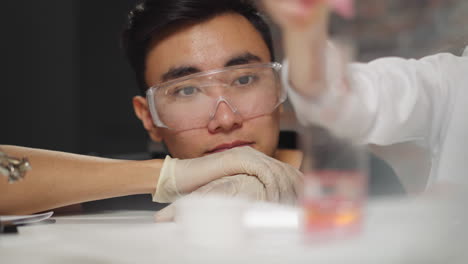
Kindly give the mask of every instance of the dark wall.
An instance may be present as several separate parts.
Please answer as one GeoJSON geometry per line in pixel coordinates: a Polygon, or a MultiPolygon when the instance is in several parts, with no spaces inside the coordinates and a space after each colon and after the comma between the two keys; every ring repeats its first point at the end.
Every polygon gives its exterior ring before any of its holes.
{"type": "Polygon", "coordinates": [[[11,144],[81,153],[115,154],[145,151],[147,139],[145,132],[133,114],[131,99],[137,92],[133,76],[120,48],[119,36],[128,11],[135,1],[53,0],[4,1],[0,4],[2,11],[1,59],[2,67],[0,94],[0,144],[11,144]]]}
{"type": "Polygon", "coordinates": [[[0,103],[2,119],[0,133],[0,143],[5,144],[14,144],[68,150],[76,150],[78,145],[77,116],[77,80],[78,76],[77,53],[78,49],[77,34],[77,10],[75,1],[5,1],[1,3],[3,16],[1,41],[3,46],[1,50],[2,64],[0,103]]]}
{"type": "Polygon", "coordinates": [[[147,137],[142,126],[134,115],[131,100],[138,92],[134,78],[120,45],[120,35],[124,25],[128,10],[133,7],[134,1],[117,1],[113,0],[101,1],[86,0],[80,2],[80,10],[79,35],[80,51],[79,55],[80,63],[80,85],[81,97],[87,103],[82,105],[80,120],[81,127],[83,151],[96,151],[100,153],[122,153],[144,151],[147,137]]]}

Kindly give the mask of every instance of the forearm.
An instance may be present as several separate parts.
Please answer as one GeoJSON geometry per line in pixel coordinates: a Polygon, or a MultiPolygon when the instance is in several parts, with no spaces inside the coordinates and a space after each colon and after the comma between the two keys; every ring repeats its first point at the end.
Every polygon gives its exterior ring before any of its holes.
{"type": "Polygon", "coordinates": [[[0,178],[0,214],[22,214],[36,212],[67,205],[88,201],[112,197],[153,192],[157,181],[162,164],[162,160],[140,161],[125,161],[108,159],[51,151],[10,146],[0,146],[9,155],[19,157],[27,157],[31,164],[32,170],[28,172],[24,180],[13,184],[8,184],[6,178],[0,178]]]}
{"type": "Polygon", "coordinates": [[[298,93],[310,99],[316,99],[323,93],[326,88],[326,63],[327,33],[327,28],[328,14],[325,8],[327,7],[322,7],[313,14],[313,27],[297,27],[293,29],[287,27],[283,28],[283,44],[289,65],[289,74],[288,78],[289,82],[298,93]]]}

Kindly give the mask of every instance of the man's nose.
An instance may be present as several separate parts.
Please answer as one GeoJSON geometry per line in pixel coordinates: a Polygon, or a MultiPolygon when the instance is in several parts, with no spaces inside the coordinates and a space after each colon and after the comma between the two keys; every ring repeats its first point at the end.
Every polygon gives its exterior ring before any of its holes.
{"type": "Polygon", "coordinates": [[[212,133],[224,132],[239,128],[242,126],[243,119],[234,107],[227,102],[229,101],[223,100],[218,102],[216,108],[213,113],[208,125],[208,130],[212,133]]]}

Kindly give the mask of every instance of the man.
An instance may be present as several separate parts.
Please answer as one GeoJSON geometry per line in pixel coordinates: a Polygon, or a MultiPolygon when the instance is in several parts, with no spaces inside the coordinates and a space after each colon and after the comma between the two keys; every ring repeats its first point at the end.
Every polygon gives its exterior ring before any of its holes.
{"type": "MultiPolygon", "coordinates": [[[[137,7],[132,13],[129,26],[124,35],[127,53],[134,69],[142,92],[148,94],[147,98],[135,97],[133,102],[136,113],[153,140],[164,142],[173,158],[193,158],[240,146],[249,146],[271,156],[275,155],[279,133],[279,107],[285,97],[278,78],[279,65],[271,63],[273,59],[273,50],[268,26],[247,1],[204,1],[196,2],[178,1],[169,3],[165,1],[147,1],[137,7]],[[222,81],[213,83],[213,79],[222,81]]],[[[166,198],[160,201],[169,202],[166,198]]]]}
{"type": "MultiPolygon", "coordinates": [[[[10,186],[1,181],[0,213],[29,213],[80,202],[117,196],[141,193],[155,193],[154,200],[164,202],[172,202],[180,196],[225,176],[234,176],[235,178],[222,179],[218,192],[225,192],[226,181],[242,187],[230,195],[246,192],[259,199],[257,188],[263,188],[259,198],[277,202],[294,203],[301,175],[298,170],[271,157],[275,155],[278,142],[280,105],[285,98],[278,79],[279,64],[273,63],[273,52],[268,27],[248,1],[223,1],[217,0],[179,1],[148,0],[131,12],[129,26],[124,35],[124,44],[144,96],[136,96],[133,101],[136,114],[153,140],[164,142],[172,156],[163,161],[159,160],[137,162],[120,161],[8,146],[2,148],[13,156],[26,156],[30,159],[33,169],[23,182],[10,186]],[[250,176],[257,176],[261,183],[256,180],[250,176]]],[[[301,155],[291,158],[297,164],[301,155]]]]}
{"type": "Polygon", "coordinates": [[[275,154],[279,133],[279,114],[278,107],[285,98],[278,81],[276,65],[266,65],[274,60],[269,28],[251,6],[239,1],[204,1],[192,1],[190,11],[186,11],[189,1],[177,1],[169,3],[165,1],[146,1],[132,13],[130,26],[125,33],[124,42],[143,94],[147,94],[148,86],[153,91],[155,115],[159,115],[161,123],[156,125],[155,117],[150,115],[151,109],[146,98],[138,96],[133,99],[136,114],[153,140],[164,142],[172,156],[180,158],[193,158],[240,145],[248,145],[270,156],[275,154]],[[259,66],[229,70],[225,73],[196,78],[160,88],[171,81],[197,73],[244,65],[259,66]],[[229,81],[239,83],[209,83],[208,78],[229,78],[229,81]],[[259,74],[271,79],[257,85],[259,74]],[[184,85],[188,87],[174,95],[172,89],[179,89],[184,85]],[[212,87],[226,85],[224,95],[220,88],[212,87]],[[226,99],[218,102],[218,93],[226,99]],[[262,128],[262,134],[255,129],[262,128]]]}

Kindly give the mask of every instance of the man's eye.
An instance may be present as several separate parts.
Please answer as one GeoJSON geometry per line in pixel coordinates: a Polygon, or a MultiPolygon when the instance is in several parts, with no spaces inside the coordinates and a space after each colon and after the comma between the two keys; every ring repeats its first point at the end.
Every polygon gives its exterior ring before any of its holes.
{"type": "Polygon", "coordinates": [[[255,81],[256,79],[257,78],[253,75],[244,75],[246,76],[242,76],[238,78],[237,78],[234,84],[237,85],[248,85],[255,81]]]}
{"type": "Polygon", "coordinates": [[[196,87],[192,86],[187,86],[189,87],[185,87],[177,89],[174,93],[175,95],[180,96],[191,96],[195,94],[198,90],[196,87]]]}

